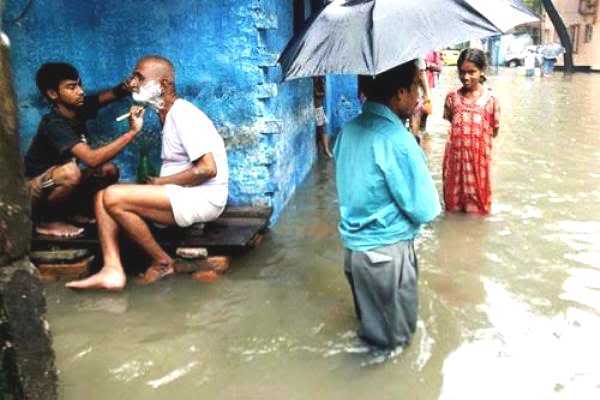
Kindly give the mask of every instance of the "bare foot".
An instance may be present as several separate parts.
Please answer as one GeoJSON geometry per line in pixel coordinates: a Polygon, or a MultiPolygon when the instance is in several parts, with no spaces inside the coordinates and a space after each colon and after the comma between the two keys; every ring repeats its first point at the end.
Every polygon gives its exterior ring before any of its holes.
{"type": "Polygon", "coordinates": [[[38,234],[46,236],[69,238],[77,237],[83,234],[84,228],[79,227],[63,222],[56,221],[58,222],[41,223],[34,228],[38,234]]]}
{"type": "Polygon", "coordinates": [[[318,143],[319,147],[324,154],[327,158],[331,158],[334,156],[333,155],[330,148],[330,140],[329,135],[323,132],[320,132],[318,136],[318,143]]]}
{"type": "Polygon", "coordinates": [[[153,283],[167,276],[174,274],[175,270],[174,265],[175,265],[174,261],[170,260],[172,261],[163,262],[151,265],[141,277],[136,280],[137,283],[145,285],[153,283]]]}
{"type": "Polygon", "coordinates": [[[69,282],[65,286],[68,288],[78,290],[95,290],[116,291],[120,291],[125,287],[126,281],[126,277],[121,270],[119,271],[115,268],[110,268],[104,267],[101,271],[85,279],[69,282]]]}

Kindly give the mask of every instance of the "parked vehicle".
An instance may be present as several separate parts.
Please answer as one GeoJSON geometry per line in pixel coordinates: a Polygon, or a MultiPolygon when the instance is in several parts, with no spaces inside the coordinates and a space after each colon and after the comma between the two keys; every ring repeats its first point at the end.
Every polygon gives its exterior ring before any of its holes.
{"type": "Polygon", "coordinates": [[[530,50],[531,51],[536,54],[539,53],[539,46],[531,45],[525,47],[519,51],[514,53],[507,53],[505,59],[505,66],[513,68],[516,67],[523,66],[525,58],[530,50]]]}
{"type": "Polygon", "coordinates": [[[440,51],[444,65],[456,65],[459,56],[461,51],[457,49],[444,49],[440,51]]]}

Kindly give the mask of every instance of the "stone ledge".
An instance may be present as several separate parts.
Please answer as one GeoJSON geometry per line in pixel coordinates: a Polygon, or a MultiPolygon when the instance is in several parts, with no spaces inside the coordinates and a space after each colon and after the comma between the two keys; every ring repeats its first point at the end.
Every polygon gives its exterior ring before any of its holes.
{"type": "Polygon", "coordinates": [[[277,67],[278,63],[279,54],[266,51],[267,50],[259,50],[257,56],[257,65],[262,68],[268,68],[277,67]]]}
{"type": "Polygon", "coordinates": [[[275,97],[278,95],[278,85],[274,83],[263,83],[265,84],[260,84],[256,85],[256,97],[259,99],[266,99],[270,98],[275,97]]]}
{"type": "Polygon", "coordinates": [[[265,134],[281,134],[283,130],[282,125],[283,127],[283,121],[278,119],[262,119],[257,123],[260,133],[265,134]]]}
{"type": "Polygon", "coordinates": [[[276,15],[265,12],[262,10],[256,10],[255,15],[255,27],[259,30],[273,30],[278,29],[278,19],[276,15]]]}
{"type": "Polygon", "coordinates": [[[194,273],[204,271],[213,271],[219,275],[223,274],[231,267],[231,258],[227,256],[210,256],[204,259],[188,260],[177,259],[176,272],[179,273],[194,273]]]}
{"type": "Polygon", "coordinates": [[[41,263],[36,265],[40,273],[42,281],[46,282],[50,282],[66,280],[75,280],[87,277],[90,273],[92,263],[95,257],[93,255],[79,261],[68,263],[53,263],[55,264],[41,263]]]}

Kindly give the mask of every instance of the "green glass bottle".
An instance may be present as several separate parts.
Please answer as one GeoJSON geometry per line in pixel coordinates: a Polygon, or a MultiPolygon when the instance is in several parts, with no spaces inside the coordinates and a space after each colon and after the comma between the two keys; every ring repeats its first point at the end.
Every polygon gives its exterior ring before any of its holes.
{"type": "Polygon", "coordinates": [[[137,169],[137,183],[142,184],[147,183],[148,178],[157,176],[157,172],[150,160],[149,151],[148,146],[143,146],[140,148],[140,152],[139,159],[137,169]]]}

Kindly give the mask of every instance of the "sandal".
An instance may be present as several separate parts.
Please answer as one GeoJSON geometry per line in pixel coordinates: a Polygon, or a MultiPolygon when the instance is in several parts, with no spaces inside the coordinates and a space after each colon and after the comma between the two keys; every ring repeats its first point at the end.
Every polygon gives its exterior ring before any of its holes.
{"type": "Polygon", "coordinates": [[[171,262],[167,264],[163,264],[151,265],[146,271],[146,272],[137,279],[136,278],[136,283],[146,285],[153,283],[167,276],[174,274],[174,262],[171,262]]]}

